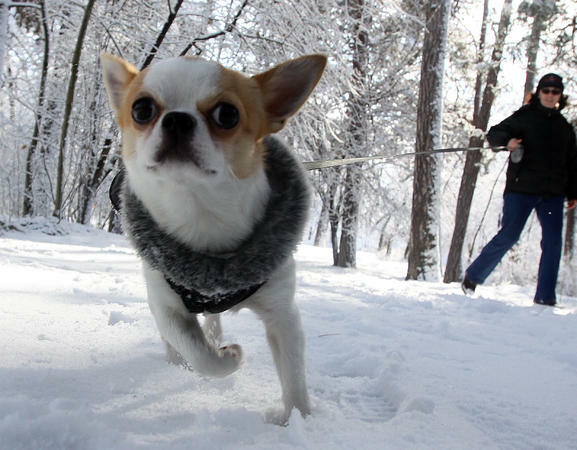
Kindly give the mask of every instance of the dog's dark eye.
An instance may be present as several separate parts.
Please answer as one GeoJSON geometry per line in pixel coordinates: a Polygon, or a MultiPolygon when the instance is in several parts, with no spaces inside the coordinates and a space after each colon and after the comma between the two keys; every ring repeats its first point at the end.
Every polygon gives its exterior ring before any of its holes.
{"type": "Polygon", "coordinates": [[[150,122],[156,117],[157,113],[157,108],[153,100],[149,97],[145,97],[140,99],[136,100],[132,106],[131,114],[134,121],[139,124],[145,124],[150,122]]]}
{"type": "Polygon", "coordinates": [[[226,103],[220,103],[211,111],[211,117],[215,124],[220,127],[224,129],[231,129],[235,127],[239,122],[239,112],[236,107],[230,104],[226,103]]]}

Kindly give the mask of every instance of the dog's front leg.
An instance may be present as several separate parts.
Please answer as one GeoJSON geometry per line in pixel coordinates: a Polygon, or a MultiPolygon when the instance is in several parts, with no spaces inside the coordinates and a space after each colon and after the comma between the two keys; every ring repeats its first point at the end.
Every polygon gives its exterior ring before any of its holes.
{"type": "Polygon", "coordinates": [[[242,362],[242,350],[240,346],[235,344],[220,348],[207,339],[196,315],[188,312],[185,308],[180,298],[173,292],[160,274],[152,270],[145,270],[148,293],[148,300],[150,308],[161,336],[167,344],[167,348],[171,348],[183,357],[186,362],[186,366],[204,375],[219,377],[223,377],[237,370],[242,362]]]}
{"type": "Polygon", "coordinates": [[[242,361],[242,351],[240,346],[232,345],[219,349],[215,347],[208,342],[198,321],[196,315],[189,314],[185,316],[180,312],[165,306],[150,306],[160,333],[164,340],[183,357],[191,368],[204,375],[216,377],[224,377],[238,369],[242,361]]]}
{"type": "Polygon", "coordinates": [[[220,346],[222,339],[222,327],[220,318],[220,314],[205,314],[205,318],[204,322],[203,327],[204,334],[206,338],[212,345],[216,347],[220,346]]]}

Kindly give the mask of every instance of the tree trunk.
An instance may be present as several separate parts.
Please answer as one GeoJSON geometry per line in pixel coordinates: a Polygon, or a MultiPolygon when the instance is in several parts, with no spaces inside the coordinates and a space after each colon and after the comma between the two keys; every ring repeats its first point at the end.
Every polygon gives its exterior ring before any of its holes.
{"type": "Polygon", "coordinates": [[[71,64],[71,71],[67,93],[65,104],[65,108],[62,125],[59,147],[57,175],[54,214],[58,219],[62,218],[63,197],[64,185],[64,167],[65,149],[67,141],[69,124],[72,110],[80,60],[83,44],[94,4],[96,0],[89,0],[85,8],[83,19],[78,34],[76,45],[71,64]]]}
{"type": "MultiPolygon", "coordinates": [[[[348,10],[350,17],[354,20],[353,33],[353,80],[354,92],[350,93],[349,113],[351,118],[348,130],[347,144],[350,149],[350,153],[358,157],[366,148],[366,121],[369,113],[366,100],[366,90],[369,60],[369,49],[368,26],[370,19],[366,14],[364,0],[351,0],[348,4],[348,10]]],[[[343,204],[341,226],[341,234],[336,265],[340,267],[356,267],[356,243],[358,224],[358,216],[360,200],[361,178],[360,168],[355,166],[347,166],[342,198],[343,204]]]]}
{"type": "Polygon", "coordinates": [[[564,255],[569,261],[573,258],[575,254],[575,240],[577,208],[573,208],[567,212],[566,220],[565,239],[564,251],[564,255]]]}
{"type": "Polygon", "coordinates": [[[483,19],[482,17],[481,30],[477,59],[477,64],[478,68],[476,78],[473,111],[473,125],[477,126],[479,122],[479,116],[481,109],[484,91],[483,86],[486,79],[486,70],[482,69],[484,61],[485,63],[487,30],[489,9],[489,0],[484,0],[483,19]]]}
{"type": "Polygon", "coordinates": [[[7,1],[1,1],[0,4],[0,89],[2,86],[3,75],[4,65],[5,53],[7,45],[8,34],[8,30],[9,6],[7,1]]]}
{"type": "Polygon", "coordinates": [[[343,204],[341,226],[341,234],[336,265],[340,267],[356,267],[356,240],[358,225],[358,217],[360,198],[360,189],[361,179],[360,168],[352,165],[347,167],[346,171],[345,182],[343,188],[343,204]]]}
{"type": "Polygon", "coordinates": [[[90,222],[91,212],[92,207],[97,190],[110,171],[105,171],[105,168],[108,157],[112,148],[112,139],[108,138],[105,141],[95,166],[91,179],[82,187],[83,191],[83,195],[81,204],[80,219],[80,223],[87,224],[90,222]]]}
{"type": "MultiPolygon", "coordinates": [[[[450,9],[450,0],[430,0],[426,6],[425,14],[426,22],[425,36],[423,46],[417,115],[417,130],[415,152],[423,152],[439,146],[440,141],[442,110],[442,86],[450,9]]],[[[437,154],[415,157],[413,185],[413,197],[409,246],[407,279],[434,280],[438,279],[438,223],[439,205],[438,192],[439,164],[437,154]]]]}
{"type": "MultiPolygon", "coordinates": [[[[457,281],[462,278],[461,257],[468,224],[470,209],[479,171],[479,167],[482,156],[481,151],[467,152],[467,153],[457,201],[454,229],[448,255],[445,273],[443,281],[446,283],[457,281]]],[[[469,146],[474,147],[482,146],[484,141],[482,137],[472,136],[469,141],[469,146]]]]}
{"type": "Polygon", "coordinates": [[[321,211],[317,226],[315,235],[314,240],[314,246],[320,246],[322,242],[323,237],[327,231],[328,225],[329,210],[325,202],[322,202],[321,211]]]}
{"type": "MultiPolygon", "coordinates": [[[[470,212],[471,206],[479,171],[479,166],[482,156],[481,151],[467,153],[458,198],[455,217],[455,224],[449,252],[443,282],[448,283],[458,281],[462,278],[461,258],[470,212]]],[[[497,38],[492,52],[491,63],[487,75],[479,110],[475,109],[473,120],[476,129],[486,131],[494,99],[495,93],[505,40],[509,27],[511,15],[511,6],[512,0],[505,0],[503,6],[499,25],[497,38]]],[[[483,139],[473,135],[468,143],[472,146],[482,146],[483,139]]],[[[478,74],[478,79],[483,75],[478,74]]],[[[480,41],[484,44],[484,39],[480,41]]]]}
{"type": "Polygon", "coordinates": [[[522,3],[519,9],[519,12],[533,18],[532,26],[527,47],[527,63],[526,78],[524,90],[524,100],[527,98],[528,94],[532,92],[535,85],[535,80],[537,72],[537,56],[541,41],[541,34],[547,29],[547,22],[553,18],[559,12],[554,1],[533,0],[532,4],[522,3]]]}
{"type": "Polygon", "coordinates": [[[387,234],[386,231],[391,218],[391,216],[389,215],[384,218],[384,223],[380,227],[381,231],[380,231],[378,247],[378,251],[381,251],[386,248],[387,257],[390,253],[390,248],[392,241],[390,234],[387,234]]]}
{"type": "Polygon", "coordinates": [[[340,218],[339,208],[337,202],[337,194],[338,186],[335,184],[331,184],[329,194],[329,219],[331,238],[331,242],[333,258],[333,265],[337,266],[338,254],[338,238],[339,216],[340,218]]]}
{"type": "Polygon", "coordinates": [[[536,14],[533,22],[527,50],[527,57],[528,61],[527,64],[526,79],[524,89],[524,94],[523,99],[527,98],[528,94],[532,92],[535,85],[535,79],[537,71],[537,56],[540,43],[540,38],[541,34],[545,29],[545,17],[541,14],[536,14]]]}
{"type": "Polygon", "coordinates": [[[41,0],[40,5],[41,20],[44,40],[44,49],[40,84],[37,103],[37,108],[35,116],[35,122],[32,139],[29,145],[26,162],[26,169],[23,205],[22,210],[23,216],[34,215],[33,188],[33,164],[35,155],[40,137],[41,131],[42,114],[44,113],[44,103],[46,92],[46,84],[48,72],[50,49],[49,35],[46,12],[45,1],[41,0]]]}

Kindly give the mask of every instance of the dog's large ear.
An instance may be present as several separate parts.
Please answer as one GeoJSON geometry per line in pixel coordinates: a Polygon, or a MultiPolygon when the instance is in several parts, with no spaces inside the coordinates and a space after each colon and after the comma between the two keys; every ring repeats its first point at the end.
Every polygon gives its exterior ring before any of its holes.
{"type": "Polygon", "coordinates": [[[289,117],[296,113],[312,92],[319,80],[325,67],[327,59],[324,55],[308,55],[286,62],[253,77],[260,86],[263,97],[265,110],[268,115],[269,124],[267,133],[273,133],[282,129],[289,117]]]}
{"type": "Polygon", "coordinates": [[[103,71],[103,76],[111,107],[118,113],[122,102],[123,96],[129,84],[139,72],[134,66],[120,58],[103,52],[100,57],[103,71]]]}

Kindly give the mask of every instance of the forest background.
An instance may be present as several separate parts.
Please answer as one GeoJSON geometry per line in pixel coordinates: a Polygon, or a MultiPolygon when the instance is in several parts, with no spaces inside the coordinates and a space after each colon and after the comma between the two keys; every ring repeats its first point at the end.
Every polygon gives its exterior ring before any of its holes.
{"type": "MultiPolygon", "coordinates": [[[[115,226],[107,189],[119,167],[119,134],[108,105],[100,71],[99,54],[104,51],[119,55],[141,68],[164,58],[179,55],[197,55],[253,75],[289,58],[311,53],[324,53],[329,59],[327,70],[313,96],[281,134],[303,161],[377,155],[394,155],[440,147],[483,146],[484,131],[520,107],[527,92],[533,90],[540,75],[552,71],[563,75],[570,105],[563,113],[572,124],[577,122],[577,58],[577,4],[572,0],[286,0],[216,0],[198,1],[170,0],[0,0],[0,228],[33,216],[46,216],[112,230],[115,226]]],[[[354,268],[358,249],[382,252],[384,258],[408,259],[407,279],[459,281],[462,269],[498,229],[507,154],[477,151],[375,162],[309,172],[315,195],[306,242],[333,247],[333,263],[354,268]]],[[[489,280],[525,284],[534,282],[539,254],[540,226],[532,216],[520,241],[489,280]]],[[[564,257],[559,284],[561,294],[577,296],[577,281],[572,280],[571,267],[575,267],[575,213],[567,213],[564,257]]]]}

